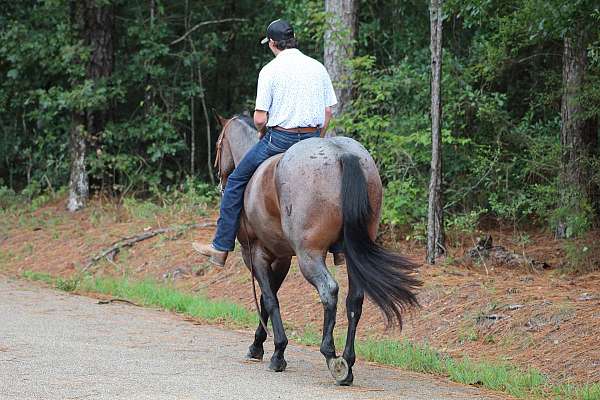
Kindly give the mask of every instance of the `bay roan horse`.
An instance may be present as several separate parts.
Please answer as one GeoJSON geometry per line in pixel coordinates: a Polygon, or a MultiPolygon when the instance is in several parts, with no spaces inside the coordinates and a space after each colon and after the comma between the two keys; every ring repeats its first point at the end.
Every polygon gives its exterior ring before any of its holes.
{"type": "MultiPolygon", "coordinates": [[[[257,170],[246,188],[241,227],[238,234],[244,260],[249,269],[253,265],[254,273],[261,289],[260,312],[263,322],[271,319],[274,338],[274,351],[268,368],[282,372],[286,367],[284,352],[288,342],[281,318],[277,293],[289,270],[292,256],[296,256],[301,273],[317,290],[324,308],[323,338],[320,349],[337,384],[348,385],[353,381],[352,367],[355,362],[354,340],[358,322],[361,316],[364,292],[382,309],[388,321],[401,323],[401,313],[405,307],[418,304],[413,291],[421,284],[412,274],[414,265],[403,257],[385,250],[375,242],[379,222],[382,199],[382,185],[375,163],[363,146],[351,138],[337,137],[325,139],[317,138],[302,140],[283,154],[268,159],[257,170]],[[346,342],[342,357],[336,357],[333,334],[336,316],[338,285],[326,267],[325,257],[329,247],[340,239],[344,241],[348,280],[348,292],[346,300],[348,327],[346,342]]],[[[231,120],[220,118],[223,127],[217,146],[217,164],[222,186],[245,154],[257,141],[257,134],[251,120],[247,117],[235,116],[231,120]]],[[[260,323],[246,357],[261,360],[264,353],[263,344],[268,334],[260,323]]]]}

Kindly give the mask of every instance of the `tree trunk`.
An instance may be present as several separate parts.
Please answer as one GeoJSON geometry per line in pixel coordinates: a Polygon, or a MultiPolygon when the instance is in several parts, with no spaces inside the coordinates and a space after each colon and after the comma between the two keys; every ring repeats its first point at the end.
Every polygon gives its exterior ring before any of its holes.
{"type": "MultiPolygon", "coordinates": [[[[196,137],[195,126],[195,99],[193,94],[191,94],[190,99],[190,140],[191,138],[190,145],[190,173],[193,177],[195,173],[195,152],[196,154],[195,146],[196,142],[195,141],[196,137]]],[[[195,81],[194,80],[194,75],[193,64],[191,67],[191,82],[195,81]]]]}
{"type": "MultiPolygon", "coordinates": [[[[583,34],[583,30],[576,29],[573,33],[567,35],[564,40],[563,57],[563,88],[561,110],[561,147],[562,151],[560,185],[561,197],[561,206],[568,214],[579,215],[585,212],[584,207],[593,205],[594,187],[592,187],[590,167],[587,163],[598,147],[598,125],[596,119],[582,119],[584,108],[580,100],[587,62],[587,43],[583,34]]],[[[565,238],[574,233],[572,223],[564,214],[557,223],[556,232],[557,238],[565,238]]]]}
{"type": "MultiPolygon", "coordinates": [[[[197,64],[197,76],[199,89],[200,91],[199,95],[206,124],[207,154],[207,170],[210,180],[213,185],[215,184],[212,161],[212,140],[210,120],[205,95],[205,88],[203,82],[202,61],[198,57],[197,64]]],[[[192,139],[191,143],[192,159],[192,176],[195,170],[194,167],[195,141],[194,97],[192,96],[191,104],[192,114],[192,139]]],[[[195,56],[198,52],[190,34],[188,38],[192,52],[195,56]]],[[[186,15],[189,15],[189,2],[186,0],[186,15]]],[[[189,18],[186,18],[186,32],[189,31],[189,18]]],[[[192,66],[192,83],[194,79],[193,66],[192,66]]]]}
{"type": "Polygon", "coordinates": [[[428,264],[434,264],[437,257],[445,253],[443,223],[443,215],[441,181],[442,164],[441,143],[441,120],[442,116],[441,95],[442,40],[442,15],[441,4],[443,0],[431,0],[430,12],[431,30],[431,101],[432,145],[431,176],[429,187],[428,220],[427,231],[427,260],[428,264]]]}
{"type": "Polygon", "coordinates": [[[198,61],[198,83],[200,87],[200,97],[204,115],[206,124],[207,150],[207,162],[208,172],[210,180],[213,185],[215,184],[215,179],[213,170],[212,153],[212,140],[210,119],[206,102],[205,93],[206,91],[203,84],[202,70],[200,61],[198,61]]]}
{"type": "MultiPolygon", "coordinates": [[[[152,80],[150,74],[146,74],[144,92],[145,90],[144,99],[144,114],[148,117],[150,114],[154,104],[154,89],[152,86],[152,80]]],[[[154,26],[156,11],[156,0],[149,0],[150,28],[153,33],[154,31],[154,26]]]]}
{"type": "MultiPolygon", "coordinates": [[[[86,69],[86,78],[92,80],[96,84],[101,80],[111,76],[114,68],[113,29],[114,19],[114,9],[112,4],[102,4],[98,6],[94,0],[75,1],[70,2],[71,12],[71,23],[76,41],[81,41],[90,51],[90,57],[86,69]]],[[[100,135],[103,130],[109,117],[111,107],[107,104],[104,108],[97,110],[72,110],[71,143],[71,168],[67,209],[73,212],[83,208],[89,196],[89,179],[86,171],[85,156],[90,147],[94,147],[99,143],[100,135]]],[[[74,80],[73,84],[80,83],[74,80]]]]}
{"type": "MultiPolygon", "coordinates": [[[[194,177],[195,171],[196,138],[195,125],[195,98],[193,92],[190,95],[190,175],[194,177]]],[[[186,0],[185,5],[184,26],[187,33],[190,29],[190,23],[191,15],[189,3],[189,0],[186,0]]],[[[193,85],[194,79],[194,67],[193,62],[190,65],[190,84],[193,85]]],[[[187,39],[190,45],[190,49],[195,56],[194,45],[191,34],[187,39]]]]}
{"type": "MultiPolygon", "coordinates": [[[[86,122],[85,113],[79,110],[73,109],[71,117],[70,140],[70,151],[71,159],[69,189],[69,195],[67,205],[67,209],[71,212],[77,211],[85,207],[89,194],[89,183],[85,163],[85,157],[87,144],[85,131],[86,127],[86,122]]],[[[85,27],[86,11],[85,4],[76,0],[70,2],[71,20],[71,25],[74,41],[77,42],[81,40],[85,42],[85,27]]],[[[75,78],[70,84],[75,85],[79,83],[75,78]]],[[[77,57],[76,62],[80,63],[82,61],[77,57]]]]}
{"type": "MultiPolygon", "coordinates": [[[[327,17],[327,26],[324,37],[324,64],[329,73],[334,86],[338,103],[334,108],[334,116],[336,117],[342,114],[349,104],[352,96],[351,71],[348,63],[354,56],[354,46],[357,30],[357,12],[358,2],[355,0],[325,0],[325,10],[327,17]]],[[[333,130],[329,131],[334,134],[333,130]]]]}
{"type": "MultiPolygon", "coordinates": [[[[91,55],[87,70],[87,78],[93,80],[96,85],[102,80],[108,78],[112,75],[114,68],[114,47],[113,43],[114,13],[114,9],[113,5],[93,0],[87,0],[86,32],[88,37],[88,44],[91,51],[91,55]],[[104,4],[99,7],[96,3],[104,4]]],[[[109,119],[111,111],[111,106],[107,103],[103,109],[94,111],[88,112],[88,132],[94,144],[98,142],[99,136],[104,129],[109,119]]]]}
{"type": "Polygon", "coordinates": [[[73,112],[70,139],[71,163],[69,189],[69,195],[67,207],[69,211],[74,212],[84,208],[89,196],[89,185],[85,162],[86,146],[85,118],[82,113],[73,112]]]}

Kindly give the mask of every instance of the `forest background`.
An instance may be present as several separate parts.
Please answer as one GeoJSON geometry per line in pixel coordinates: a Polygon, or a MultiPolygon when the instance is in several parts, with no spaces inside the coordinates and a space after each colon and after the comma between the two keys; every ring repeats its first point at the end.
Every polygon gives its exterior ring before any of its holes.
{"type": "MultiPolygon", "coordinates": [[[[211,167],[218,130],[211,108],[226,116],[253,110],[258,70],[272,58],[268,49],[259,45],[269,21],[282,17],[293,23],[302,52],[323,61],[325,31],[332,25],[322,1],[305,0],[241,1],[128,1],[1,0],[0,25],[0,208],[68,186],[77,146],[74,134],[84,138],[86,149],[81,161],[90,180],[90,192],[115,196],[161,197],[178,191],[214,192],[215,174],[211,167]]],[[[486,221],[522,228],[540,228],[571,239],[596,227],[600,213],[600,163],[598,141],[598,118],[600,111],[600,11],[597,2],[586,0],[448,0],[444,2],[442,95],[443,179],[445,223],[448,229],[469,229],[486,221]]],[[[377,162],[385,188],[384,223],[411,238],[424,239],[431,151],[429,2],[413,0],[355,1],[356,32],[334,39],[353,46],[352,57],[341,61],[348,67],[352,98],[334,122],[337,133],[354,137],[366,146],[377,162]]]]}

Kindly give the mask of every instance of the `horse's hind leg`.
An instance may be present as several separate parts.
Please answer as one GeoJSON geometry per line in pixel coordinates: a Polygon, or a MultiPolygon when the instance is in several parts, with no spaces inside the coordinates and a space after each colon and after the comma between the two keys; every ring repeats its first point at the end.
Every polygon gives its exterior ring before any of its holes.
{"type": "Polygon", "coordinates": [[[341,385],[351,385],[353,381],[353,377],[352,368],[356,359],[354,346],[356,330],[361,316],[364,297],[364,290],[356,280],[349,270],[348,275],[349,287],[346,302],[348,325],[347,337],[343,357],[347,362],[349,368],[348,375],[344,380],[337,382],[341,385]]]}
{"type": "MultiPolygon", "coordinates": [[[[283,276],[275,276],[271,268],[272,257],[268,256],[259,246],[253,246],[252,261],[254,268],[255,277],[259,284],[261,291],[261,306],[266,312],[271,319],[273,328],[275,350],[271,358],[269,368],[277,372],[284,371],[287,365],[284,355],[288,342],[284,329],[279,308],[279,304],[274,287],[278,289],[282,282],[276,285],[274,284],[285,277],[285,273],[283,276]]],[[[244,250],[244,260],[250,268],[250,258],[248,253],[244,250]]],[[[258,337],[258,341],[264,342],[262,330],[257,329],[258,337]]],[[[262,311],[260,315],[265,315],[262,311]]],[[[266,339],[266,331],[264,335],[266,339]]],[[[257,342],[255,336],[255,344],[257,342]]]]}
{"type": "MultiPolygon", "coordinates": [[[[277,258],[271,265],[270,283],[271,289],[275,295],[279,289],[289,270],[291,258],[277,258]]],[[[255,333],[254,342],[250,345],[247,357],[249,359],[262,360],[264,353],[264,349],[263,345],[267,337],[267,333],[260,322],[255,333]]],[[[261,295],[260,302],[261,311],[260,312],[262,320],[267,324],[269,315],[265,306],[264,297],[265,296],[261,295]]]]}
{"type": "Polygon", "coordinates": [[[324,308],[324,315],[323,336],[320,351],[325,357],[328,367],[335,379],[339,382],[347,378],[348,368],[346,361],[342,358],[337,358],[336,356],[333,332],[336,320],[338,285],[329,272],[324,262],[324,254],[321,252],[307,252],[298,256],[299,266],[304,276],[317,290],[324,308]]]}

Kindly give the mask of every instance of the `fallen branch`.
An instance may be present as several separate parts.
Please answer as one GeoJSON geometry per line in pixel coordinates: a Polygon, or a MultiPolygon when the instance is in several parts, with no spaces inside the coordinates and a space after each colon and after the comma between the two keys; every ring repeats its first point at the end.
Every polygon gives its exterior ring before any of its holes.
{"type": "Polygon", "coordinates": [[[118,252],[125,247],[130,247],[139,242],[161,234],[172,232],[177,232],[177,236],[179,236],[185,231],[189,229],[211,227],[216,225],[213,223],[204,223],[200,224],[192,224],[180,226],[175,226],[156,229],[152,230],[136,235],[123,238],[117,241],[111,246],[90,259],[82,271],[86,271],[88,269],[101,259],[105,258],[110,261],[112,261],[118,252]]]}
{"type": "Polygon", "coordinates": [[[135,306],[140,307],[140,305],[128,300],[116,298],[112,298],[114,299],[105,300],[101,300],[96,303],[101,305],[110,304],[118,302],[119,302],[132,305],[135,306]]]}
{"type": "Polygon", "coordinates": [[[202,26],[227,22],[243,22],[248,20],[244,18],[226,18],[226,19],[206,21],[198,23],[179,38],[175,40],[170,43],[172,45],[176,44],[184,40],[190,34],[202,26]]]}

